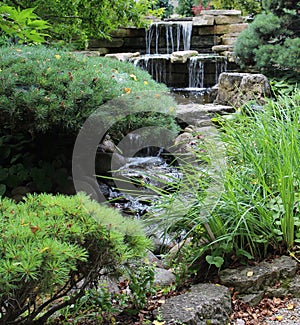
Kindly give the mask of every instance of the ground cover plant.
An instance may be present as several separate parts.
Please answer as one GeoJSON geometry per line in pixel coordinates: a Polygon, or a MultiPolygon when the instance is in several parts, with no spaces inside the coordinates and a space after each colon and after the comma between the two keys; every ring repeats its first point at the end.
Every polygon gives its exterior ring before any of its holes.
{"type": "Polygon", "coordinates": [[[4,324],[42,324],[55,312],[67,306],[73,305],[76,301],[85,295],[87,289],[97,288],[99,279],[104,276],[121,270],[122,265],[128,265],[145,255],[145,250],[149,245],[149,240],[145,238],[141,227],[138,222],[123,218],[117,211],[100,205],[82,194],[69,197],[58,195],[42,194],[29,196],[21,203],[17,204],[6,198],[0,200],[1,217],[0,222],[1,235],[0,242],[0,271],[2,275],[0,282],[0,322],[4,324]]]}

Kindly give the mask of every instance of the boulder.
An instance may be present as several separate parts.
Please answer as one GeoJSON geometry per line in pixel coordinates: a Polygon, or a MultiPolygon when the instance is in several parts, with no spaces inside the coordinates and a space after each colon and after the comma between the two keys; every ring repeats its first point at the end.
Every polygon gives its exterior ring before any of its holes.
{"type": "Polygon", "coordinates": [[[228,269],[222,270],[219,274],[221,283],[228,287],[234,287],[235,291],[239,293],[238,298],[249,304],[254,305],[258,304],[264,295],[264,294],[268,294],[269,297],[285,297],[290,293],[297,297],[299,293],[299,278],[297,282],[295,275],[298,269],[298,265],[296,261],[287,256],[282,256],[274,260],[270,263],[265,261],[257,264],[258,265],[244,267],[238,270],[236,269],[228,269]]]}
{"type": "Polygon", "coordinates": [[[191,287],[191,291],[182,295],[173,297],[167,300],[160,308],[160,312],[165,325],[177,325],[181,324],[192,325],[205,325],[209,324],[222,325],[227,325],[229,322],[229,318],[232,311],[230,293],[228,288],[214,284],[198,284],[191,287]]]}
{"type": "Polygon", "coordinates": [[[270,84],[268,80],[265,76],[261,74],[239,73],[227,73],[225,72],[220,75],[218,82],[218,94],[214,104],[231,105],[235,107],[241,106],[250,101],[256,101],[257,104],[262,105],[265,103],[265,98],[271,96],[271,91],[270,84]]]}
{"type": "Polygon", "coordinates": [[[176,51],[171,54],[171,61],[172,63],[177,62],[182,63],[186,63],[188,58],[199,55],[198,54],[198,51],[188,50],[190,51],[176,51]]]}
{"type": "Polygon", "coordinates": [[[175,283],[176,279],[175,275],[169,270],[162,268],[160,268],[156,267],[154,273],[154,286],[165,287],[171,286],[171,285],[175,283]]]}

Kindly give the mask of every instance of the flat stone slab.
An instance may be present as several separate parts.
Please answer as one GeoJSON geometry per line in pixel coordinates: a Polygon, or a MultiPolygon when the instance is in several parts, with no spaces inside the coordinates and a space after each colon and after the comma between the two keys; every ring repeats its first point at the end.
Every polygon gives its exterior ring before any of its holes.
{"type": "Polygon", "coordinates": [[[230,293],[228,288],[214,284],[198,284],[191,287],[191,291],[182,295],[173,297],[167,300],[160,308],[160,312],[165,325],[177,325],[181,324],[192,325],[205,325],[209,324],[220,325],[227,325],[229,322],[229,318],[232,311],[230,293]]]}
{"type": "Polygon", "coordinates": [[[177,117],[183,121],[189,124],[194,125],[199,125],[199,121],[208,120],[210,120],[209,114],[213,114],[216,113],[221,115],[227,113],[233,112],[233,110],[232,106],[223,105],[205,104],[189,104],[185,105],[177,105],[177,117]]]}
{"type": "Polygon", "coordinates": [[[186,50],[188,51],[176,51],[171,54],[171,61],[172,63],[177,62],[182,63],[186,63],[188,58],[196,56],[199,54],[198,51],[190,50],[186,50]]]}
{"type": "Polygon", "coordinates": [[[193,26],[213,26],[215,22],[215,19],[213,15],[209,15],[203,14],[205,15],[197,16],[193,17],[193,26]]]}
{"type": "Polygon", "coordinates": [[[120,61],[128,61],[133,58],[139,57],[140,55],[140,53],[138,52],[133,53],[129,52],[125,53],[120,53],[106,54],[105,57],[107,57],[119,60],[120,61]]]}
{"type": "Polygon", "coordinates": [[[239,16],[241,15],[241,11],[239,10],[204,10],[200,13],[202,14],[209,15],[220,15],[239,16]]]}

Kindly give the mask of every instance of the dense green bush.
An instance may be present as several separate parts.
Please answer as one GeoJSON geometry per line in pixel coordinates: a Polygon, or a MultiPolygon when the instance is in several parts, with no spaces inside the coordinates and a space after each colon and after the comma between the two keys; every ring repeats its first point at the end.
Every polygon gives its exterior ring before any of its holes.
{"type": "Polygon", "coordinates": [[[188,17],[192,17],[193,15],[192,8],[195,3],[195,0],[179,0],[178,3],[178,8],[177,6],[176,11],[179,15],[188,17]]]}
{"type": "Polygon", "coordinates": [[[0,55],[1,66],[0,79],[1,84],[0,93],[0,121],[2,130],[9,133],[16,133],[25,131],[34,134],[38,132],[45,132],[54,129],[76,133],[87,117],[104,103],[113,98],[130,93],[135,94],[142,91],[166,91],[167,87],[154,83],[149,74],[130,64],[107,58],[87,58],[82,55],[43,47],[28,47],[16,47],[0,48],[0,55]]]}
{"type": "Polygon", "coordinates": [[[297,12],[299,9],[299,2],[289,2],[275,1],[270,2],[266,1],[264,3],[266,12],[258,15],[250,25],[249,28],[241,33],[235,45],[234,51],[237,61],[242,67],[253,66],[257,68],[276,75],[280,71],[284,74],[292,72],[297,73],[300,68],[300,51],[299,47],[300,39],[300,18],[297,12]]]}
{"type": "Polygon", "coordinates": [[[152,5],[152,9],[156,9],[156,10],[161,8],[163,9],[163,13],[162,18],[166,18],[170,17],[173,12],[174,7],[172,3],[168,0],[156,0],[154,4],[152,5]]]}
{"type": "Polygon", "coordinates": [[[261,10],[261,1],[259,0],[211,0],[210,3],[214,9],[235,9],[242,10],[243,14],[250,14],[259,13],[261,10]]]}
{"type": "Polygon", "coordinates": [[[70,168],[71,154],[75,139],[80,128],[93,111],[98,110],[99,118],[105,120],[112,115],[116,117],[121,116],[119,123],[113,127],[110,133],[115,140],[120,140],[123,136],[139,127],[151,125],[164,127],[177,132],[172,110],[175,106],[174,100],[167,96],[162,97],[163,92],[167,91],[167,87],[154,81],[147,72],[143,71],[129,63],[120,62],[112,59],[98,57],[88,58],[78,54],[41,47],[20,46],[14,47],[0,48],[0,115],[1,135],[0,148],[1,155],[0,162],[0,194],[4,193],[6,188],[11,189],[24,183],[32,181],[38,186],[37,191],[54,191],[58,184],[67,178],[66,168],[70,168]],[[116,99],[112,105],[106,103],[111,99],[116,99]],[[139,114],[140,109],[144,112],[148,109],[147,113],[139,114]]]}
{"type": "Polygon", "coordinates": [[[142,229],[138,222],[123,218],[117,211],[101,205],[80,194],[72,197],[58,196],[44,195],[28,196],[23,203],[16,204],[8,199],[0,199],[0,228],[1,232],[0,241],[0,270],[1,274],[0,285],[0,323],[7,324],[14,321],[20,324],[42,324],[55,312],[67,306],[72,305],[85,294],[86,290],[97,286],[98,280],[103,276],[121,270],[123,263],[127,266],[132,262],[142,257],[149,242],[144,236],[142,229]]]}

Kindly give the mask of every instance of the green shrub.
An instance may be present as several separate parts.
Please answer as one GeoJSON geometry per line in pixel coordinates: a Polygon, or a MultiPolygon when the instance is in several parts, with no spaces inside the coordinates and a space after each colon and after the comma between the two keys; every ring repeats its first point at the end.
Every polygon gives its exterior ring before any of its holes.
{"type": "Polygon", "coordinates": [[[110,134],[117,142],[131,131],[144,126],[152,125],[169,129],[176,133],[177,129],[172,110],[175,106],[174,100],[169,96],[163,96],[163,92],[168,92],[167,87],[154,81],[147,72],[141,70],[131,64],[103,57],[87,58],[82,55],[43,47],[20,46],[14,47],[0,48],[0,126],[0,150],[2,154],[0,158],[0,195],[17,186],[33,181],[37,187],[37,191],[56,191],[56,187],[69,176],[65,169],[69,170],[72,152],[76,136],[83,124],[90,115],[97,110],[99,118],[104,121],[110,121],[112,114],[119,122],[110,129],[110,134]]]}
{"type": "Polygon", "coordinates": [[[28,132],[32,134],[55,130],[66,131],[70,133],[76,133],[89,115],[107,101],[116,97],[130,93],[144,92],[153,90],[158,92],[168,90],[165,86],[155,83],[147,73],[129,63],[125,63],[107,58],[87,58],[79,54],[71,53],[43,47],[20,47],[16,48],[0,48],[1,67],[0,78],[1,85],[0,92],[0,122],[3,130],[9,133],[28,132]]]}
{"type": "Polygon", "coordinates": [[[242,10],[243,15],[244,14],[255,14],[261,12],[261,1],[259,0],[211,0],[210,3],[213,7],[215,9],[231,9],[242,10]]]}
{"type": "Polygon", "coordinates": [[[196,1],[194,0],[179,0],[178,3],[178,8],[177,6],[176,11],[179,15],[188,17],[192,17],[193,15],[192,8],[196,1]]]}
{"type": "Polygon", "coordinates": [[[293,72],[296,76],[300,66],[300,61],[299,38],[300,34],[299,27],[300,19],[297,13],[300,7],[296,3],[290,2],[274,1],[276,2],[265,1],[264,4],[266,12],[256,16],[254,20],[249,26],[249,28],[240,34],[235,44],[234,51],[237,61],[243,69],[247,66],[253,66],[274,76],[278,76],[278,73],[285,75],[293,72]]]}
{"type": "Polygon", "coordinates": [[[149,8],[149,0],[142,0],[138,1],[132,0],[100,0],[79,0],[27,0],[23,1],[17,0],[3,0],[6,4],[24,9],[29,7],[34,8],[38,16],[50,22],[52,27],[49,31],[53,40],[63,40],[68,43],[76,41],[81,48],[86,47],[89,37],[109,37],[110,32],[120,27],[133,26],[141,27],[146,25],[144,17],[148,12],[149,8]]]}
{"type": "Polygon", "coordinates": [[[43,195],[28,196],[23,203],[16,204],[8,199],[0,199],[0,227],[1,231],[0,242],[0,271],[2,275],[0,281],[0,322],[7,324],[15,320],[20,324],[41,324],[56,311],[73,304],[84,295],[86,290],[95,287],[101,276],[110,274],[133,261],[142,257],[149,242],[144,236],[141,226],[135,221],[125,219],[115,210],[102,206],[82,195],[67,197],[42,194],[43,195]]]}

